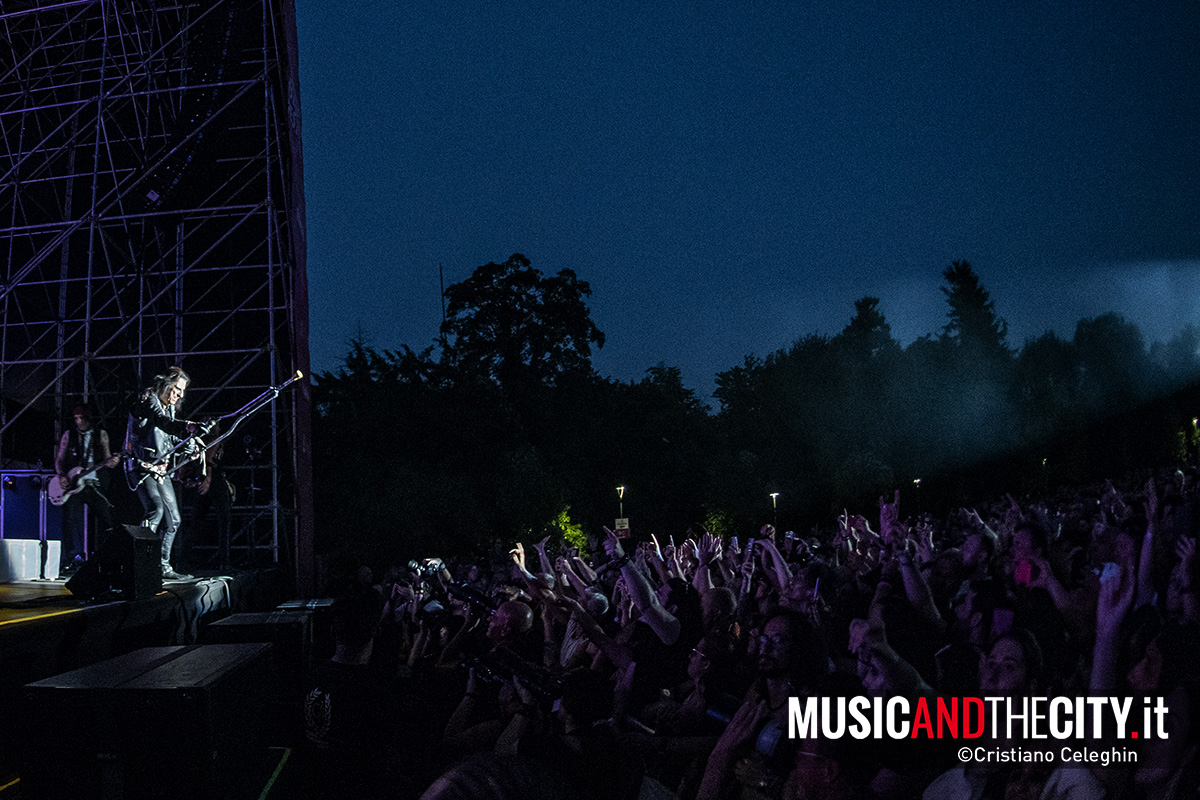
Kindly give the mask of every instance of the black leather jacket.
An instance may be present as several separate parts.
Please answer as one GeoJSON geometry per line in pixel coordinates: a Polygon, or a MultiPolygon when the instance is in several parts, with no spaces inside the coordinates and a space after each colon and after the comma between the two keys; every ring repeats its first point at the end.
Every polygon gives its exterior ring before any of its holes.
{"type": "Polygon", "coordinates": [[[174,407],[165,406],[157,396],[148,391],[141,395],[131,411],[126,438],[126,446],[135,462],[154,463],[167,455],[188,432],[188,420],[176,420],[174,407]]]}

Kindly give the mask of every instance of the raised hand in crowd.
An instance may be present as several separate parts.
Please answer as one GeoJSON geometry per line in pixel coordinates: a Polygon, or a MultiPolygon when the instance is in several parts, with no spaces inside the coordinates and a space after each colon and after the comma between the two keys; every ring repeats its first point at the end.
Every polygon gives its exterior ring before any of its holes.
{"type": "Polygon", "coordinates": [[[923,567],[931,563],[935,557],[935,527],[929,518],[923,518],[918,523],[912,540],[915,544],[915,554],[919,564],[923,567]]]}
{"type": "MultiPolygon", "coordinates": [[[[664,548],[660,544],[655,534],[651,534],[651,541],[642,543],[639,547],[639,556],[653,568],[658,577],[660,583],[664,583],[672,576],[670,558],[664,554],[664,548]]],[[[668,546],[665,551],[673,553],[673,546],[668,546]]]]}
{"type": "MultiPolygon", "coordinates": [[[[688,537],[684,541],[677,553],[677,557],[682,568],[686,571],[689,566],[693,569],[698,562],[698,553],[699,547],[698,543],[694,538],[688,537]]],[[[686,578],[686,575],[682,574],[679,576],[686,578]]]]}
{"type": "Polygon", "coordinates": [[[626,580],[627,587],[643,621],[647,623],[663,643],[669,646],[675,644],[682,629],[679,620],[663,607],[645,574],[626,558],[622,545],[614,532],[605,527],[606,537],[603,545],[611,558],[620,565],[622,575],[626,580]]]}
{"type": "Polygon", "coordinates": [[[1099,695],[1113,693],[1118,682],[1118,661],[1120,653],[1120,643],[1119,634],[1125,619],[1132,606],[1135,593],[1136,579],[1132,563],[1108,562],[1101,571],[1096,613],[1096,634],[1093,652],[1089,693],[1099,695]]]}
{"type": "Polygon", "coordinates": [[[526,556],[524,546],[521,542],[517,542],[514,547],[508,552],[513,561],[521,572],[527,572],[526,561],[526,556]]]}
{"type": "Polygon", "coordinates": [[[714,564],[722,559],[723,553],[721,541],[710,533],[704,532],[696,546],[696,567],[692,580],[692,584],[701,595],[716,587],[711,573],[714,564]]]}
{"type": "Polygon", "coordinates": [[[756,542],[756,546],[760,546],[761,550],[763,567],[776,592],[781,592],[786,587],[792,576],[791,571],[786,560],[771,539],[763,539],[756,542]]]}
{"type": "Polygon", "coordinates": [[[880,536],[885,544],[894,547],[900,545],[907,537],[907,530],[900,520],[900,491],[895,490],[893,502],[888,502],[881,496],[879,501],[880,509],[880,536]]]}
{"type": "Polygon", "coordinates": [[[717,742],[707,762],[706,769],[696,796],[696,800],[719,800],[724,794],[724,789],[731,779],[734,764],[740,751],[751,742],[752,738],[770,715],[770,709],[765,699],[742,704],[732,718],[717,742]]]}
{"type": "Polygon", "coordinates": [[[1156,596],[1152,578],[1152,566],[1155,547],[1154,543],[1156,531],[1158,527],[1158,499],[1153,476],[1147,480],[1145,488],[1145,508],[1146,526],[1139,555],[1137,590],[1135,607],[1151,604],[1156,596]]]}
{"type": "Polygon", "coordinates": [[[547,552],[547,545],[551,536],[547,535],[533,545],[538,555],[542,573],[554,574],[554,570],[547,552]]]}
{"type": "Polygon", "coordinates": [[[1005,514],[1004,523],[1004,531],[1010,539],[1013,533],[1021,522],[1025,521],[1026,517],[1019,503],[1011,493],[1006,493],[1005,496],[1008,502],[1005,514]]]}
{"type": "Polygon", "coordinates": [[[1177,541],[1175,551],[1177,557],[1180,561],[1180,564],[1190,571],[1194,567],[1196,558],[1196,538],[1192,537],[1180,536],[1177,541]]]}
{"type": "MultiPolygon", "coordinates": [[[[598,576],[594,569],[575,552],[570,557],[570,561],[579,577],[589,585],[595,585],[598,581],[598,576]]],[[[575,547],[570,549],[574,551],[575,547]]]]}
{"type": "Polygon", "coordinates": [[[896,651],[888,640],[881,606],[873,604],[867,619],[857,619],[850,621],[849,648],[858,658],[859,674],[869,695],[877,696],[890,696],[897,695],[909,697],[930,696],[936,693],[915,668],[896,651]]]}
{"type": "Polygon", "coordinates": [[[1105,488],[1101,500],[1104,510],[1108,512],[1113,519],[1122,521],[1128,518],[1131,510],[1124,500],[1123,496],[1113,483],[1111,479],[1105,480],[1105,488]]]}
{"type": "Polygon", "coordinates": [[[756,568],[756,552],[757,542],[747,545],[746,551],[743,557],[740,570],[741,580],[741,585],[739,595],[739,605],[741,604],[741,600],[747,597],[750,593],[756,568]]]}

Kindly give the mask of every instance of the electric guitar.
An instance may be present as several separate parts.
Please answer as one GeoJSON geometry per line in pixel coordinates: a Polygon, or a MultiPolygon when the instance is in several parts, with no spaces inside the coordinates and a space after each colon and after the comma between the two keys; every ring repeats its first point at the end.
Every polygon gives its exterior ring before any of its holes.
{"type": "MultiPolygon", "coordinates": [[[[112,468],[102,465],[98,465],[85,471],[83,467],[72,468],[67,474],[68,484],[67,488],[63,488],[62,483],[58,476],[50,479],[47,485],[47,495],[52,505],[61,506],[73,496],[84,489],[87,481],[98,480],[98,473],[102,470],[112,468]]],[[[119,459],[121,454],[116,454],[119,459]]]]}

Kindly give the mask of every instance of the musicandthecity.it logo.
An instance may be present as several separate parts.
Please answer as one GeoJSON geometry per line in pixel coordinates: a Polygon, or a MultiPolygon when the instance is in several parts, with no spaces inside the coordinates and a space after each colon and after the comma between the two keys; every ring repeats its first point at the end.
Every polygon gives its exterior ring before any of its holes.
{"type": "Polygon", "coordinates": [[[1163,698],[1142,697],[1140,703],[1132,697],[985,697],[887,698],[858,696],[850,697],[791,697],[788,704],[788,737],[838,739],[847,735],[857,739],[981,739],[1022,741],[1104,739],[1127,740],[1167,738],[1165,722],[1167,707],[1163,698]]]}

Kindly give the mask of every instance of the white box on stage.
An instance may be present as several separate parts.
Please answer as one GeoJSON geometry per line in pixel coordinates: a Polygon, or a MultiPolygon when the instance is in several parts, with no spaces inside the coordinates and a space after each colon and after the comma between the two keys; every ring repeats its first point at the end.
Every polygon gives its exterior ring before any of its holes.
{"type": "Polygon", "coordinates": [[[46,485],[55,477],[54,473],[43,470],[7,470],[0,474],[0,582],[58,578],[61,547],[61,512],[48,503],[46,485]]]}
{"type": "Polygon", "coordinates": [[[5,539],[0,541],[0,582],[4,582],[39,579],[42,575],[42,549],[44,544],[46,548],[45,579],[56,579],[59,574],[61,543],[55,539],[45,542],[28,539],[5,539]]]}
{"type": "MultiPolygon", "coordinates": [[[[3,539],[0,543],[0,568],[0,583],[11,581],[35,581],[42,576],[42,542],[35,539],[3,539]]],[[[46,543],[46,579],[53,579],[59,576],[59,554],[62,548],[61,542],[51,540],[46,543]]]]}

